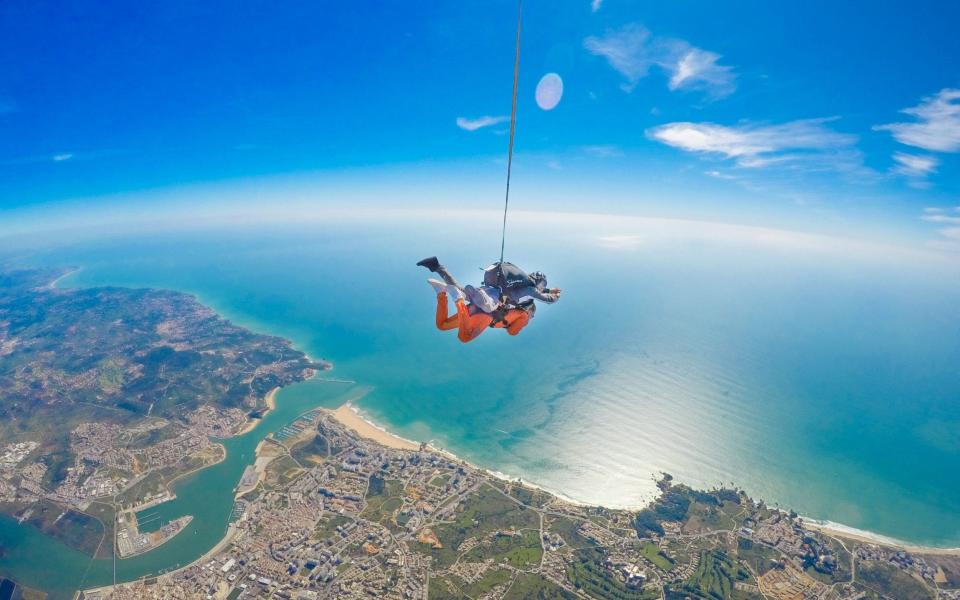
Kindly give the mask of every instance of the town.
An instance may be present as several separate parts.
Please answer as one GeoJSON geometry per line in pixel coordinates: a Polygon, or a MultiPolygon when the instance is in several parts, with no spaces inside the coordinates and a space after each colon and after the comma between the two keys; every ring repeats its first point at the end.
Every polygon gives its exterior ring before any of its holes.
{"type": "Polygon", "coordinates": [[[446,598],[769,598],[778,600],[888,598],[960,598],[960,557],[947,554],[913,554],[900,549],[846,539],[806,525],[797,515],[770,508],[733,489],[695,491],[663,477],[660,497],[652,506],[637,513],[574,504],[519,482],[500,479],[425,445],[419,451],[391,448],[356,435],[325,411],[313,411],[298,435],[281,440],[267,440],[260,446],[270,458],[256,484],[239,496],[225,540],[213,552],[185,568],[158,576],[83,592],[85,600],[156,598],[275,598],[282,599],[353,598],[439,599],[446,598]]]}

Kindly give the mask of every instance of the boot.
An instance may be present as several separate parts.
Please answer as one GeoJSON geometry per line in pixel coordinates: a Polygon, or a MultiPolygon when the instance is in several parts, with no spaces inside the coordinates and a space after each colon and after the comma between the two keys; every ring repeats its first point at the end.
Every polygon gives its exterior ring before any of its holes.
{"type": "Polygon", "coordinates": [[[444,283],[435,279],[427,279],[427,281],[434,289],[437,294],[446,293],[447,289],[447,284],[444,283]]]}
{"type": "Polygon", "coordinates": [[[432,272],[436,272],[440,265],[438,259],[434,256],[432,257],[426,258],[416,263],[418,267],[421,266],[426,268],[432,272]]]}

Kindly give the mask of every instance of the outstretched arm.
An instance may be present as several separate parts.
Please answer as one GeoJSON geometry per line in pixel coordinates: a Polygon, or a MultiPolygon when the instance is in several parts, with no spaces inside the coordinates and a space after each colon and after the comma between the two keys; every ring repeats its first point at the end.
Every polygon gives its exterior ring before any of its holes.
{"type": "Polygon", "coordinates": [[[555,288],[542,291],[533,286],[523,289],[523,295],[528,296],[545,303],[554,303],[560,298],[561,292],[560,288],[555,288]]]}

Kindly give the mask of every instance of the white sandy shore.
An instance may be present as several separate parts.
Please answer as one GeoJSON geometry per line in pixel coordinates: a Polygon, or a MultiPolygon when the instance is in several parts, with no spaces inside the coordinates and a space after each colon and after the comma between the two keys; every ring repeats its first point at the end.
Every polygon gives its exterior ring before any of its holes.
{"type": "Polygon", "coordinates": [[[401,450],[416,451],[420,450],[420,444],[393,434],[378,426],[361,416],[355,408],[348,402],[335,410],[328,411],[338,422],[361,437],[372,440],[384,446],[401,450]]]}
{"type": "Polygon", "coordinates": [[[803,517],[805,527],[817,530],[828,535],[867,544],[880,545],[904,550],[912,553],[960,556],[960,548],[941,548],[916,545],[893,538],[828,521],[822,521],[803,517]]]}
{"type": "MultiPolygon", "coordinates": [[[[915,553],[960,556],[960,548],[941,548],[916,545],[882,535],[836,523],[803,517],[805,526],[839,538],[859,542],[896,548],[915,553]]],[[[391,433],[362,415],[348,402],[335,410],[327,411],[339,422],[362,437],[375,441],[385,446],[397,449],[414,451],[419,450],[419,444],[391,433]]],[[[561,493],[528,481],[523,481],[523,486],[536,488],[553,495],[562,501],[581,506],[589,506],[593,504],[578,501],[568,497],[561,493]]],[[[499,479],[516,482],[518,478],[470,464],[470,466],[499,479]]],[[[469,464],[455,454],[431,444],[426,444],[429,450],[443,454],[456,461],[469,464]]],[[[636,511],[648,506],[649,502],[642,505],[627,507],[614,507],[623,510],[636,511]]]]}

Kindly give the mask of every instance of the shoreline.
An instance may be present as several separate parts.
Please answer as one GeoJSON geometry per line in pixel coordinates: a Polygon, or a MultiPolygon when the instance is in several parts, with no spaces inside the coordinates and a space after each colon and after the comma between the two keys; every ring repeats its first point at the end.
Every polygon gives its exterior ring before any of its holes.
{"type": "Polygon", "coordinates": [[[394,434],[362,416],[356,408],[349,401],[335,409],[321,409],[330,415],[342,425],[359,436],[376,442],[384,446],[398,450],[417,451],[421,450],[421,444],[394,434]]]}
{"type": "Polygon", "coordinates": [[[939,547],[919,545],[868,531],[855,528],[838,523],[805,517],[801,515],[805,527],[819,531],[827,535],[850,541],[893,548],[916,554],[925,554],[947,556],[960,556],[960,547],[939,547]]]}
{"type": "Polygon", "coordinates": [[[246,424],[238,431],[233,436],[239,436],[247,434],[254,430],[261,421],[272,411],[276,409],[276,395],[281,388],[278,386],[272,389],[265,395],[264,400],[267,408],[262,413],[260,418],[256,418],[248,417],[246,424]]]}
{"type": "MultiPolygon", "coordinates": [[[[855,542],[888,547],[919,554],[932,554],[952,556],[960,556],[960,547],[938,547],[912,543],[826,520],[820,520],[800,515],[805,526],[819,531],[825,534],[855,542]]],[[[349,401],[336,409],[321,409],[333,416],[338,422],[361,437],[380,443],[385,446],[396,449],[415,451],[419,450],[419,444],[395,434],[361,414],[357,408],[349,401]]],[[[426,442],[425,449],[447,456],[451,459],[468,465],[498,479],[511,482],[538,489],[556,497],[561,501],[580,506],[602,506],[613,510],[638,511],[650,505],[652,499],[637,505],[625,506],[608,506],[580,501],[569,497],[559,492],[530,481],[476,465],[449,451],[426,442]]]]}

